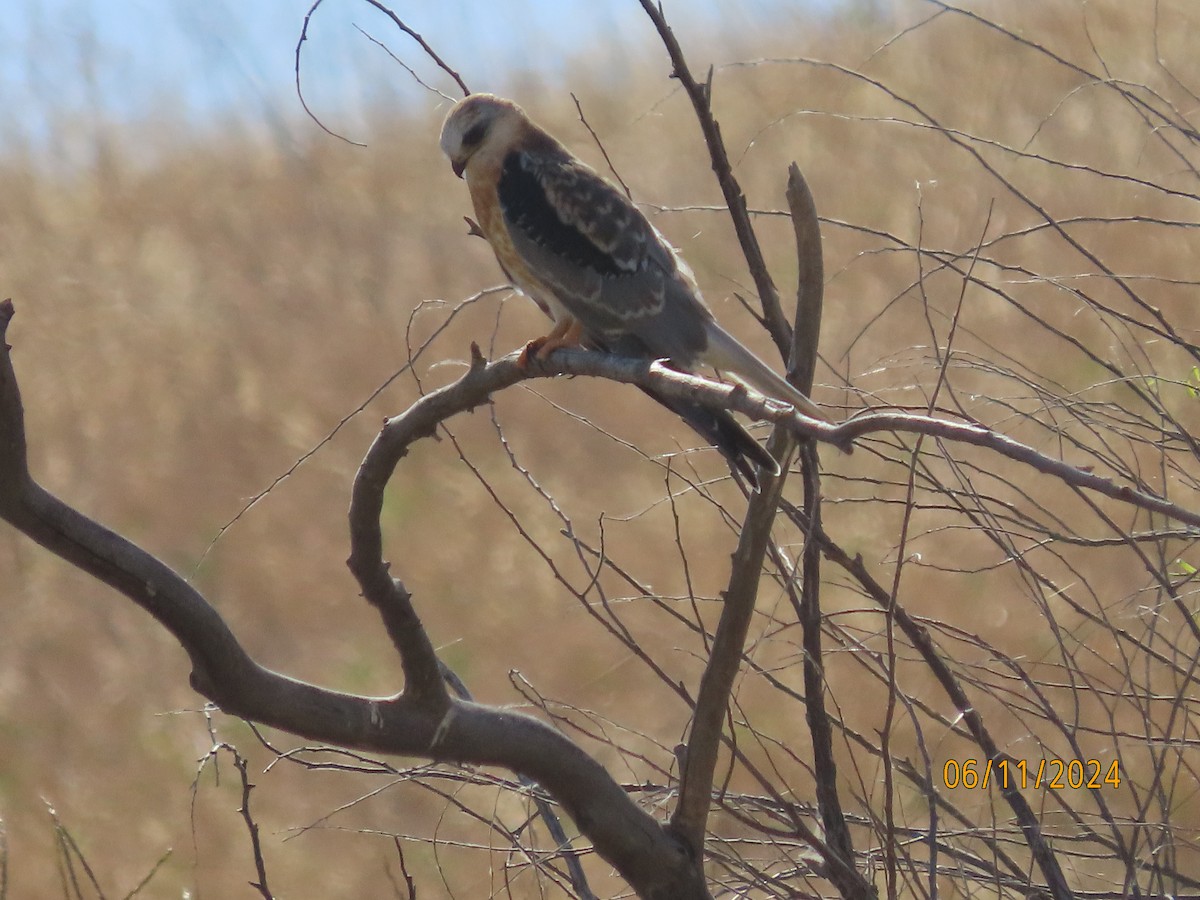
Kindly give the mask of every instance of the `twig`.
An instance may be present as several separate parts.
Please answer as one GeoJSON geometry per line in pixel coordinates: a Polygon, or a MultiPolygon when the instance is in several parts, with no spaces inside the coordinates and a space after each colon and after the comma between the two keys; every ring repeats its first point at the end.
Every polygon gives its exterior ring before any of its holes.
{"type": "Polygon", "coordinates": [[[450,67],[441,57],[426,41],[423,36],[408,26],[387,6],[377,0],[363,0],[367,3],[389,17],[398,28],[418,43],[422,49],[438,67],[451,77],[466,97],[471,93],[465,82],[456,70],[450,67]]]}
{"type": "Polygon", "coordinates": [[[192,571],[189,580],[195,578],[201,567],[212,551],[230,529],[244,516],[334,439],[346,425],[359,415],[379,396],[401,376],[407,372],[415,372],[415,364],[439,335],[447,329],[461,311],[481,299],[501,291],[509,291],[508,286],[484,289],[458,303],[422,344],[414,348],[407,338],[412,326],[413,319],[424,304],[415,307],[409,319],[409,328],[406,332],[407,361],[370,392],[367,397],[346,414],[315,444],[310,447],[294,460],[287,469],[275,477],[263,488],[250,497],[234,515],[221,525],[201,554],[192,571]]]}
{"type": "MultiPolygon", "coordinates": [[[[323,0],[315,0],[304,17],[300,35],[294,51],[294,77],[297,94],[302,107],[307,115],[324,131],[334,137],[356,146],[362,147],[366,145],[339,134],[327,127],[308,105],[301,83],[301,58],[303,46],[308,39],[308,30],[311,19],[323,0]]],[[[377,0],[363,0],[390,18],[399,29],[417,42],[434,63],[453,79],[466,97],[470,91],[460,75],[445,62],[420,34],[407,25],[388,7],[377,0]]],[[[388,50],[389,54],[408,70],[420,84],[427,87],[406,64],[388,50]]],[[[383,46],[380,42],[363,32],[365,36],[383,46]]]]}
{"type": "Polygon", "coordinates": [[[236,748],[229,744],[223,744],[219,749],[225,749],[233,755],[235,766],[238,770],[242,789],[239,811],[246,825],[250,837],[254,862],[258,881],[249,883],[267,900],[275,900],[268,886],[265,861],[263,857],[258,825],[250,811],[250,795],[255,786],[249,779],[247,759],[236,748]]]}
{"type": "Polygon", "coordinates": [[[576,107],[579,119],[592,137],[607,165],[609,170],[620,185],[627,197],[633,199],[630,189],[617,170],[611,160],[603,143],[584,115],[581,104],[576,95],[573,91],[570,95],[576,107]]]}
{"type": "Polygon", "coordinates": [[[9,849],[7,831],[4,820],[0,817],[0,900],[7,900],[9,856],[9,849]]]}
{"type": "Polygon", "coordinates": [[[429,91],[453,103],[454,99],[439,89],[434,87],[423,80],[417,72],[411,66],[398,56],[383,42],[356,24],[352,23],[354,28],[366,39],[380,48],[395,62],[407,72],[417,84],[429,91]]]}
{"type": "Polygon", "coordinates": [[[409,900],[416,900],[417,896],[415,881],[408,871],[402,845],[399,837],[394,836],[393,840],[397,855],[402,876],[404,878],[409,900]]]}
{"type": "Polygon", "coordinates": [[[745,197],[733,172],[721,134],[711,109],[711,68],[708,82],[700,84],[693,77],[683,52],[661,9],[653,0],[640,0],[641,5],[655,26],[672,62],[672,76],[680,81],[692,104],[708,148],[713,168],[726,201],[736,234],[744,254],[762,306],[765,324],[783,359],[787,360],[791,342],[790,327],[783,313],[777,289],[768,272],[763,254],[749,217],[745,197]]]}
{"type": "Polygon", "coordinates": [[[77,859],[91,888],[100,899],[104,900],[105,895],[93,870],[75,839],[59,817],[57,811],[49,801],[44,800],[49,815],[53,823],[59,854],[59,861],[63,868],[64,890],[68,890],[82,900],[83,893],[71,859],[77,859]]]}
{"type": "MultiPolygon", "coordinates": [[[[160,857],[155,862],[148,872],[130,892],[125,896],[124,900],[131,900],[141,894],[142,890],[146,887],[163,866],[170,858],[173,854],[173,849],[168,847],[160,857]]],[[[0,891],[0,900],[4,900],[4,896],[3,891],[0,891]]]]}
{"type": "Polygon", "coordinates": [[[315,0],[304,17],[300,35],[297,41],[294,53],[294,79],[297,95],[302,107],[307,115],[326,133],[353,146],[366,147],[364,143],[355,141],[328,128],[316,114],[309,107],[302,88],[301,77],[301,59],[302,49],[308,38],[308,28],[312,17],[323,0],[315,0]]]}

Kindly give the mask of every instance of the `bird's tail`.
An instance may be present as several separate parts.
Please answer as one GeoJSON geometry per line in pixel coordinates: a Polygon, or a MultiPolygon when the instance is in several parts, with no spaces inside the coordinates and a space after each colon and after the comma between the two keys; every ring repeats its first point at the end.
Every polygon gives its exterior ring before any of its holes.
{"type": "Polygon", "coordinates": [[[700,357],[703,362],[771,398],[793,405],[799,412],[827,423],[829,418],[804,394],[785,380],[747,348],[715,322],[710,321],[706,327],[707,347],[700,357]]]}
{"type": "Polygon", "coordinates": [[[756,492],[760,487],[757,469],[761,467],[773,476],[779,475],[781,470],[777,460],[725,410],[663,396],[643,386],[642,391],[677,414],[694,430],[721,453],[734,471],[740,474],[756,492]]]}

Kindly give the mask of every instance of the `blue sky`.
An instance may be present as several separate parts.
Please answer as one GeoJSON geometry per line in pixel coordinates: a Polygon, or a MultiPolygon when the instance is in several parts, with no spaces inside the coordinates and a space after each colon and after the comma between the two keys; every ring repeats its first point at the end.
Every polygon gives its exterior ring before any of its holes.
{"type": "MultiPolygon", "coordinates": [[[[0,27],[0,107],[6,111],[0,137],[37,136],[52,116],[105,117],[119,121],[147,119],[167,109],[182,121],[197,122],[223,112],[291,120],[300,112],[293,87],[293,52],[310,0],[6,0],[0,27]]],[[[552,77],[573,54],[605,46],[639,47],[653,32],[637,0],[395,0],[389,6],[456,66],[475,90],[502,88],[505,73],[515,68],[535,69],[552,77]]],[[[403,101],[423,94],[386,54],[355,29],[356,24],[384,42],[445,89],[452,87],[427,63],[417,47],[363,0],[325,0],[311,24],[302,67],[307,96],[320,114],[335,116],[386,91],[403,101]]],[[[666,11],[682,41],[719,29],[731,42],[788,11],[829,9],[837,0],[664,0],[666,11]]]]}

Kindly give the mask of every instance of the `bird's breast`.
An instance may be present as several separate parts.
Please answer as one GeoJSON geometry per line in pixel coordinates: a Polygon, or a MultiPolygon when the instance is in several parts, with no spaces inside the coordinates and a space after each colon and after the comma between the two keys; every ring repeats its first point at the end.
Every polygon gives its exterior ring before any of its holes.
{"type": "Polygon", "coordinates": [[[510,283],[533,300],[548,315],[556,322],[569,314],[550,288],[534,275],[514,245],[496,191],[497,177],[488,177],[488,172],[473,172],[468,167],[467,174],[468,186],[480,228],[491,246],[500,265],[510,283]]]}

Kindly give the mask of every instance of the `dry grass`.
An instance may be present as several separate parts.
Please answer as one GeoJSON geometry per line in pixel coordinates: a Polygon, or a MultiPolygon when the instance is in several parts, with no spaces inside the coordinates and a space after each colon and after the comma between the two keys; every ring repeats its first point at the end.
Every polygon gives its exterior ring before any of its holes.
{"type": "MultiPolygon", "coordinates": [[[[435,151],[440,111],[381,116],[365,151],[314,133],[307,146],[284,149],[237,132],[184,133],[149,166],[116,141],[93,170],[52,176],[18,154],[0,160],[0,295],[14,297],[19,315],[10,334],[24,394],[35,474],[56,493],[185,571],[193,571],[218,528],[388,378],[437,327],[459,301],[500,280],[486,245],[464,234],[465,192],[435,151]]],[[[1195,508],[1194,457],[1175,470],[1138,424],[1093,431],[1060,398],[1146,409],[1097,362],[1047,330],[1051,325],[1133,376],[1194,432],[1198,417],[1189,356],[1095,306],[1147,319],[1103,268],[1118,274],[1194,342],[1199,250],[1194,142],[1177,155],[1112,91],[962,16],[945,15],[877,50],[896,30],[847,17],[814,25],[796,17],[761,39],[762,57],[812,56],[858,70],[970,138],[962,148],[866,80],[796,58],[720,69],[715,107],[752,208],[781,208],[786,163],[799,160],[823,214],[828,282],[818,399],[853,411],[866,402],[923,407],[938,375],[934,357],[961,302],[953,365],[940,399],[1049,452],[1105,470],[1104,440],[1152,487],[1195,508]],[[1067,230],[1095,256],[1090,261],[1051,230],[985,163],[1055,218],[1098,217],[1067,230]],[[993,292],[939,266],[948,252],[965,272],[977,242],[1005,235],[972,270],[993,292]]],[[[183,655],[143,614],[6,529],[0,533],[0,813],[8,828],[12,897],[51,896],[60,890],[45,797],[72,831],[109,894],[131,890],[169,846],[175,850],[144,895],[247,896],[251,869],[232,766],[206,772],[194,803],[187,788],[210,741],[183,655]]],[[[1188,742],[1195,682],[1181,622],[1130,547],[1035,546],[1053,509],[1064,531],[1111,537],[1072,492],[978,454],[959,454],[957,468],[934,454],[912,525],[900,602],[929,621],[1006,748],[1019,758],[1068,755],[1062,736],[1025,710],[1033,695],[996,656],[1024,660],[1089,757],[1124,760],[1130,778],[1149,784],[1154,741],[1168,738],[1173,791],[1151,809],[1169,808],[1180,870],[1200,869],[1194,841],[1200,815],[1188,742]],[[995,546],[984,523],[948,509],[933,479],[993,495],[1020,515],[1011,549],[995,546]],[[1179,658],[1175,670],[1117,641],[1099,620],[1179,658]],[[1026,553],[1044,582],[1012,562],[1026,553]]],[[[589,577],[547,505],[508,462],[487,409],[405,461],[391,490],[390,552],[445,656],[484,702],[523,702],[508,680],[512,668],[558,702],[622,722],[605,733],[650,761],[595,744],[620,780],[661,779],[688,712],[566,594],[458,454],[466,456],[578,589],[589,577]]],[[[380,417],[404,408],[420,388],[406,374],[225,535],[195,577],[255,657],[278,670],[345,690],[390,693],[400,687],[397,661],[343,565],[348,484],[380,417]]],[[[735,532],[699,492],[666,503],[660,454],[694,446],[692,434],[628,388],[574,381],[511,391],[494,408],[516,457],[560,504],[579,534],[665,597],[717,596],[735,532]]],[[[442,838],[406,851],[423,896],[482,897],[503,889],[502,857],[452,844],[496,841],[432,791],[406,783],[326,819],[331,810],[385,784],[378,776],[308,771],[281,763],[259,778],[254,800],[279,896],[385,896],[396,869],[392,841],[354,828],[442,838]]],[[[719,197],[684,99],[662,78],[663,58],[648,51],[642,69],[613,77],[582,61],[566,87],[530,87],[517,98],[600,166],[565,88],[573,88],[637,199],[664,207],[716,204],[719,197]]],[[[1003,23],[1087,69],[1155,89],[1195,122],[1200,65],[1189,40],[1200,24],[1190,0],[1162,3],[1157,66],[1151,4],[1057,2],[989,7],[1003,23]]],[[[907,454],[896,442],[877,442],[847,458],[825,452],[826,527],[890,586],[902,521],[907,454]]],[[[828,661],[832,707],[856,733],[875,737],[884,713],[873,661],[883,649],[881,617],[842,573],[829,569],[824,604],[845,650],[828,661]]],[[[695,209],[656,217],[691,262],[718,314],[768,351],[731,295],[749,284],[725,216],[695,209]]],[[[416,364],[425,389],[454,377],[472,339],[505,352],[543,326],[524,301],[495,294],[465,308],[416,364]]],[[[762,678],[746,677],[738,711],[769,739],[745,748],[759,763],[809,755],[802,706],[784,706],[762,678]]],[[[632,602],[621,616],[674,677],[694,684],[701,643],[648,603],[632,602]]],[[[799,690],[798,639],[783,591],[766,588],[753,660],[799,690]]],[[[763,214],[757,220],[778,285],[789,291],[795,272],[787,220],[763,214]]],[[[841,746],[848,795],[878,803],[878,762],[848,740],[841,746]]],[[[952,717],[953,711],[904,649],[896,674],[902,690],[952,717]]],[[[472,787],[457,794],[515,827],[524,805],[472,787]]],[[[921,720],[935,765],[970,755],[968,744],[921,720]]],[[[1189,539],[1148,545],[1162,571],[1200,564],[1189,539]]],[[[1100,862],[1068,873],[1084,889],[1120,885],[1121,874],[1100,862]]],[[[218,719],[220,731],[262,766],[269,759],[241,724],[218,719]]],[[[725,471],[712,452],[675,458],[710,479],[725,471]]],[[[894,753],[915,753],[913,725],[903,715],[894,753]]],[[[1118,816],[1137,816],[1129,791],[1105,796],[1118,816]]],[[[1165,525],[1104,507],[1133,532],[1165,525]]],[[[924,798],[908,794],[898,813],[919,825],[924,798]]],[[[969,812],[995,799],[962,791],[953,800],[969,812]]],[[[808,784],[798,763],[786,778],[801,800],[808,784]]],[[[712,494],[736,512],[737,491],[718,484],[712,494]]],[[[527,872],[512,887],[516,897],[536,894],[527,872]]],[[[932,9],[902,6],[906,23],[932,9]]]]}

